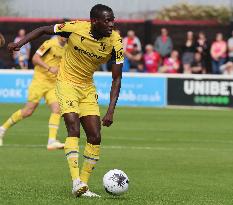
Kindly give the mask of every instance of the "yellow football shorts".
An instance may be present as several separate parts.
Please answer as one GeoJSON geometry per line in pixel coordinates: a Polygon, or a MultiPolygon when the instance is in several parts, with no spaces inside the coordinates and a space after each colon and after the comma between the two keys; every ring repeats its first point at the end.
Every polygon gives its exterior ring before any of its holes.
{"type": "Polygon", "coordinates": [[[55,102],[58,102],[55,92],[55,84],[48,85],[50,84],[46,83],[40,82],[35,81],[32,81],[29,87],[28,92],[28,101],[30,102],[39,103],[42,98],[44,98],[47,104],[49,105],[55,102]]]}
{"type": "Polygon", "coordinates": [[[98,104],[97,99],[98,101],[98,96],[96,92],[96,89],[94,85],[86,86],[88,87],[76,86],[75,85],[65,82],[61,81],[57,81],[56,88],[56,93],[58,101],[60,106],[61,114],[69,113],[73,112],[78,114],[80,116],[79,117],[91,115],[95,115],[100,116],[100,113],[98,104]]]}

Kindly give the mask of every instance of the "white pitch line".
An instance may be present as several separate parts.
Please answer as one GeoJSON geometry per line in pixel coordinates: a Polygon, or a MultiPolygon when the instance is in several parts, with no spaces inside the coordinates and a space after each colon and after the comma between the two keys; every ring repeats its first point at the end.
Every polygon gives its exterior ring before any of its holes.
{"type": "MultiPolygon", "coordinates": [[[[216,143],[229,144],[233,144],[233,140],[191,140],[179,139],[163,138],[152,138],[154,137],[150,138],[150,142],[163,142],[180,143],[211,143],[216,143]]],[[[123,137],[116,137],[108,136],[104,138],[106,139],[121,140],[129,140],[129,138],[123,137]]],[[[134,141],[144,141],[146,140],[142,137],[140,136],[136,136],[131,140],[134,141]]]]}
{"type": "MultiPolygon", "coordinates": [[[[35,148],[46,147],[46,145],[40,144],[4,144],[2,147],[12,147],[16,148],[14,147],[27,148],[35,148]]],[[[0,148],[1,149],[1,146],[0,148]]]]}
{"type": "MultiPolygon", "coordinates": [[[[100,148],[107,149],[117,149],[121,150],[121,149],[140,150],[145,150],[164,151],[202,151],[226,151],[233,152],[233,147],[232,149],[210,148],[192,147],[185,147],[187,148],[181,147],[162,147],[154,146],[156,147],[148,146],[111,146],[105,145],[107,146],[103,146],[100,148]]],[[[4,144],[2,148],[6,147],[9,148],[17,148],[15,147],[22,148],[45,148],[46,146],[47,145],[37,144],[39,145],[27,144],[4,144]]],[[[83,147],[82,145],[81,147],[83,147]]],[[[1,146],[0,148],[1,150],[1,146]]]]}
{"type": "Polygon", "coordinates": [[[103,149],[125,149],[142,150],[149,150],[166,151],[170,151],[174,150],[179,151],[233,151],[233,147],[232,149],[224,149],[208,148],[191,147],[183,148],[185,147],[156,147],[158,146],[153,147],[147,146],[143,147],[135,146],[102,146],[103,149]]]}

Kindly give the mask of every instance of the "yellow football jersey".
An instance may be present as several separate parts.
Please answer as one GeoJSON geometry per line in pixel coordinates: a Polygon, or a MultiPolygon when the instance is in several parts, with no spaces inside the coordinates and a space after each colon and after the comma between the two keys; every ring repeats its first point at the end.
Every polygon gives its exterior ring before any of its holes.
{"type": "MultiPolygon", "coordinates": [[[[64,55],[66,46],[64,46],[64,47],[60,45],[57,37],[55,37],[44,42],[39,48],[36,52],[37,54],[41,56],[42,60],[48,65],[51,67],[60,67],[61,60],[64,55]]],[[[38,65],[36,65],[34,69],[34,75],[33,80],[39,81],[39,82],[55,84],[57,76],[54,74],[53,74],[44,68],[38,65]]]]}
{"type": "Polygon", "coordinates": [[[70,82],[77,85],[80,84],[93,84],[93,75],[100,65],[107,62],[111,59],[114,64],[118,64],[123,63],[124,59],[123,52],[122,40],[120,36],[117,32],[113,31],[110,37],[105,37],[98,40],[92,37],[91,30],[91,23],[84,21],[75,21],[71,22],[67,22],[62,24],[55,24],[54,29],[55,34],[62,35],[60,36],[68,37],[68,45],[66,50],[64,59],[62,61],[60,69],[58,75],[58,80],[70,82]]]}

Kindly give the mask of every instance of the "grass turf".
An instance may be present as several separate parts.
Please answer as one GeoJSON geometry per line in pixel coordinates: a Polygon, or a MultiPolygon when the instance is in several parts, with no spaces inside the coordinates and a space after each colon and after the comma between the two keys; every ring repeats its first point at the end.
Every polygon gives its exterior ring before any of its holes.
{"type": "MultiPolygon", "coordinates": [[[[129,205],[134,204],[147,205],[222,205],[233,204],[233,123],[233,111],[157,109],[153,108],[117,108],[114,125],[110,128],[103,128],[102,132],[103,138],[103,147],[100,160],[89,184],[92,190],[103,196],[101,199],[74,198],[71,194],[71,182],[68,168],[63,151],[48,151],[44,148],[47,141],[47,123],[49,115],[49,111],[46,106],[40,106],[33,116],[14,126],[6,133],[5,146],[0,147],[0,204],[24,204],[70,204],[92,204],[99,205],[120,204],[129,205]],[[127,194],[120,197],[113,197],[104,192],[102,185],[102,178],[106,171],[114,168],[122,169],[127,173],[130,179],[130,188],[127,194]]],[[[21,104],[0,104],[0,124],[12,113],[19,108],[21,104]]],[[[66,134],[63,122],[59,131],[60,139],[64,141],[66,134]]],[[[82,132],[82,145],[84,145],[85,138],[82,132]]],[[[101,108],[104,114],[105,108],[101,108]]]]}

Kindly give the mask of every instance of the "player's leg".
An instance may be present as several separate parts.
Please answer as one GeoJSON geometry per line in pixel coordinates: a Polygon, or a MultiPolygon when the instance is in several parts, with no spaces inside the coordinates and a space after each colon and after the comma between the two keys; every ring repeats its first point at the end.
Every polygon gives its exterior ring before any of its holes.
{"type": "Polygon", "coordinates": [[[101,126],[100,117],[98,116],[93,116],[89,115],[91,116],[85,116],[81,117],[81,123],[87,137],[87,140],[83,156],[84,156],[84,160],[82,168],[80,178],[81,176],[81,181],[88,183],[88,181],[92,172],[95,167],[96,164],[99,159],[100,150],[101,136],[100,132],[101,126]]]}
{"type": "Polygon", "coordinates": [[[60,122],[60,109],[59,104],[57,98],[55,94],[55,88],[52,88],[47,91],[44,96],[47,103],[51,111],[51,113],[48,124],[49,132],[48,143],[47,148],[48,150],[63,149],[64,147],[64,143],[59,142],[57,139],[57,134],[60,122]]]}
{"type": "Polygon", "coordinates": [[[73,188],[72,192],[75,196],[79,196],[86,192],[88,188],[86,184],[85,184],[80,180],[79,167],[79,161],[78,163],[79,155],[79,148],[80,128],[80,122],[79,117],[77,113],[66,113],[63,115],[68,134],[68,136],[66,139],[64,150],[67,158],[73,183],[73,188]]]}
{"type": "MultiPolygon", "coordinates": [[[[94,169],[96,164],[99,159],[100,151],[101,136],[100,132],[101,128],[100,116],[90,115],[89,116],[85,116],[81,117],[81,123],[87,137],[87,140],[83,156],[84,156],[84,160],[80,175],[81,181],[82,181],[87,184],[89,180],[91,174],[94,169]]],[[[84,195],[84,196],[93,197],[100,197],[100,196],[88,190],[84,195]]]]}
{"type": "Polygon", "coordinates": [[[81,172],[81,180],[87,183],[94,167],[99,158],[101,136],[100,132],[101,128],[100,115],[98,103],[97,101],[98,97],[96,93],[96,90],[94,86],[92,86],[85,89],[80,90],[86,98],[82,99],[80,103],[79,102],[80,114],[80,120],[87,137],[87,141],[84,152],[84,161],[83,166],[81,172]]]}
{"type": "Polygon", "coordinates": [[[4,135],[7,130],[15,124],[24,119],[32,115],[38,105],[38,103],[31,102],[27,102],[23,108],[18,110],[11,115],[3,124],[0,128],[0,147],[3,143],[3,141],[2,140],[4,135]]]}
{"type": "Polygon", "coordinates": [[[1,141],[7,129],[11,128],[10,127],[18,122],[23,119],[32,115],[32,114],[38,105],[40,101],[40,100],[44,94],[44,87],[40,85],[42,84],[39,82],[37,82],[33,80],[30,85],[28,91],[28,101],[24,107],[24,108],[19,110],[12,114],[8,120],[3,124],[0,130],[0,137],[1,141]]]}
{"type": "Polygon", "coordinates": [[[58,102],[54,102],[49,105],[51,111],[51,115],[50,116],[48,125],[49,129],[49,133],[47,149],[49,150],[62,149],[64,148],[64,143],[62,143],[58,140],[57,139],[57,135],[60,122],[60,118],[61,118],[60,114],[60,110],[58,102]]]}
{"type": "Polygon", "coordinates": [[[59,104],[61,112],[61,114],[64,118],[65,123],[67,130],[68,136],[66,139],[64,149],[67,159],[70,170],[71,178],[72,176],[73,186],[72,192],[75,196],[79,196],[86,192],[88,188],[88,186],[80,180],[78,161],[79,155],[79,145],[80,129],[79,110],[78,103],[79,97],[78,99],[76,88],[75,88],[71,85],[64,82],[57,81],[56,90],[56,94],[59,104]]]}

